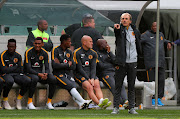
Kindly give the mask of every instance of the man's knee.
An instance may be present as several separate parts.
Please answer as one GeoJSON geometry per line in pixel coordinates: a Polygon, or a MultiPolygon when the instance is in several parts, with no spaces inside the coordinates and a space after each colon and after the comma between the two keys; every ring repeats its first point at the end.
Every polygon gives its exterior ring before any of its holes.
{"type": "Polygon", "coordinates": [[[95,80],[94,83],[94,89],[100,89],[101,88],[100,85],[99,80],[95,80]]]}
{"type": "Polygon", "coordinates": [[[23,76],[24,81],[24,85],[28,86],[29,84],[30,86],[31,80],[31,79],[26,76],[23,76]]]}
{"type": "Polygon", "coordinates": [[[7,74],[4,78],[5,82],[6,85],[11,86],[14,84],[14,78],[12,76],[8,75],[7,74]]]}
{"type": "Polygon", "coordinates": [[[32,75],[34,76],[31,76],[31,82],[32,86],[33,84],[36,85],[39,79],[40,78],[36,75],[32,75]]]}
{"type": "Polygon", "coordinates": [[[52,84],[56,84],[57,82],[57,81],[56,77],[51,74],[48,75],[48,79],[49,81],[48,82],[52,84]]]}
{"type": "Polygon", "coordinates": [[[93,91],[93,86],[87,81],[83,82],[82,85],[83,89],[85,89],[87,91],[93,91]]]}

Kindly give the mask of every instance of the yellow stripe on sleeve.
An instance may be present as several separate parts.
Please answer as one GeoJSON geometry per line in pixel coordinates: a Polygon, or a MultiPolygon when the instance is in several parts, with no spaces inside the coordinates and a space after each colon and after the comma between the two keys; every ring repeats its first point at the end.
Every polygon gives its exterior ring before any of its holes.
{"type": "Polygon", "coordinates": [[[47,51],[43,48],[40,48],[47,53],[48,57],[48,64],[49,62],[49,56],[47,51]]]}
{"type": "Polygon", "coordinates": [[[77,50],[78,52],[81,48],[81,47],[77,49],[74,51],[73,59],[76,64],[78,64],[76,56],[77,50]]]}
{"type": "Polygon", "coordinates": [[[26,57],[26,63],[28,63],[28,52],[34,47],[29,48],[26,52],[25,59],[26,57]]]}
{"type": "Polygon", "coordinates": [[[54,49],[53,47],[52,54],[52,60],[54,60],[55,59],[54,52],[57,47],[59,47],[60,46],[56,46],[54,49]]]}
{"type": "Polygon", "coordinates": [[[5,66],[4,60],[3,57],[4,53],[8,50],[5,50],[1,55],[1,61],[3,66],[5,66]]]}

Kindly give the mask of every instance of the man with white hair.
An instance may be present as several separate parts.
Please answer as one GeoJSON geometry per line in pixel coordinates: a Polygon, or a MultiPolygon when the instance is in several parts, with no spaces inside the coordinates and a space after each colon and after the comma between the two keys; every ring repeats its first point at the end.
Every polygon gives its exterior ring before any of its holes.
{"type": "Polygon", "coordinates": [[[136,75],[137,69],[137,58],[140,53],[141,55],[141,48],[140,39],[141,35],[139,31],[135,28],[135,26],[131,24],[132,22],[132,16],[128,13],[123,13],[120,18],[120,24],[115,24],[114,27],[114,31],[116,39],[116,57],[115,62],[116,66],[115,75],[115,87],[114,104],[114,108],[111,114],[117,114],[119,113],[119,109],[120,97],[122,87],[124,79],[124,78],[127,74],[128,88],[128,93],[129,109],[129,113],[132,114],[139,114],[134,110],[135,102],[135,90],[134,88],[136,75]]]}

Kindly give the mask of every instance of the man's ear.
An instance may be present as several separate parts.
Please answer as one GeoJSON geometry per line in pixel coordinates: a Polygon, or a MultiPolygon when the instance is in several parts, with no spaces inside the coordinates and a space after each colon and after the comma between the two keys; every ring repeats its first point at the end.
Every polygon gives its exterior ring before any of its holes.
{"type": "Polygon", "coordinates": [[[43,41],[42,46],[44,46],[44,42],[43,41]]]}

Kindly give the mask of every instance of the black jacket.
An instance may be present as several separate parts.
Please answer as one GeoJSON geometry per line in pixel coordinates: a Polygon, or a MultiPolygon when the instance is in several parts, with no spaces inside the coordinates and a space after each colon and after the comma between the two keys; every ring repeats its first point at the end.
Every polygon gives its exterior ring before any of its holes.
{"type": "Polygon", "coordinates": [[[65,74],[65,73],[70,75],[71,73],[70,71],[75,69],[76,64],[75,63],[73,59],[72,51],[68,49],[66,49],[65,53],[62,48],[60,47],[62,46],[58,46],[54,48],[53,47],[51,58],[52,56],[52,62],[53,74],[57,75],[61,74],[65,74]],[[56,58],[58,59],[60,63],[55,63],[54,60],[56,58]],[[71,64],[70,68],[68,62],[71,61],[72,61],[72,66],[71,64]]]}
{"type": "Polygon", "coordinates": [[[35,51],[34,47],[29,48],[25,53],[24,66],[24,72],[26,73],[38,75],[36,74],[44,72],[43,71],[43,66],[45,66],[45,73],[50,73],[49,66],[49,59],[48,52],[44,49],[42,48],[39,55],[37,55],[36,50],[35,51]]]}
{"type": "Polygon", "coordinates": [[[81,47],[82,43],[81,45],[81,38],[85,35],[87,35],[91,37],[93,41],[93,48],[96,52],[97,49],[96,42],[98,39],[103,39],[102,35],[97,31],[93,28],[89,27],[80,27],[80,28],[76,30],[73,34],[71,39],[73,40],[71,40],[72,44],[71,45],[75,47],[76,50],[77,48],[81,47]]]}
{"type": "MultiPolygon", "coordinates": [[[[153,32],[148,30],[149,31],[146,31],[143,35],[142,33],[141,39],[141,43],[143,48],[144,60],[145,68],[148,69],[155,67],[155,61],[156,45],[156,33],[153,32]]],[[[169,41],[164,39],[164,37],[163,33],[160,32],[159,35],[159,64],[158,62],[159,67],[162,67],[163,68],[165,64],[165,58],[164,43],[167,44],[169,42],[171,41],[169,41]]]]}
{"type": "Polygon", "coordinates": [[[74,52],[74,58],[73,56],[74,61],[76,64],[76,68],[75,72],[76,74],[80,74],[81,75],[87,79],[92,79],[92,78],[96,79],[96,67],[98,60],[97,52],[95,52],[95,51],[91,49],[87,50],[87,51],[82,48],[84,47],[81,47],[77,49],[74,52]]]}
{"type": "Polygon", "coordinates": [[[14,54],[9,54],[7,50],[6,50],[1,53],[1,57],[0,64],[1,74],[17,73],[23,73],[23,67],[22,58],[20,54],[16,52],[12,53],[14,54]]]}
{"type": "MultiPolygon", "coordinates": [[[[126,37],[126,33],[125,28],[127,27],[124,27],[121,23],[120,29],[114,29],[114,31],[116,39],[115,43],[116,45],[115,53],[116,55],[116,59],[115,61],[116,65],[125,65],[126,61],[126,39],[127,41],[126,37]]],[[[131,25],[132,29],[134,30],[136,41],[136,48],[138,56],[141,55],[141,42],[140,44],[141,35],[139,31],[138,31],[134,25],[131,25]]]]}
{"type": "Polygon", "coordinates": [[[115,64],[114,66],[115,62],[115,55],[111,52],[108,53],[106,50],[99,50],[97,51],[98,55],[98,59],[99,61],[97,65],[97,71],[98,73],[96,74],[100,74],[108,72],[115,72],[115,64]]]}

